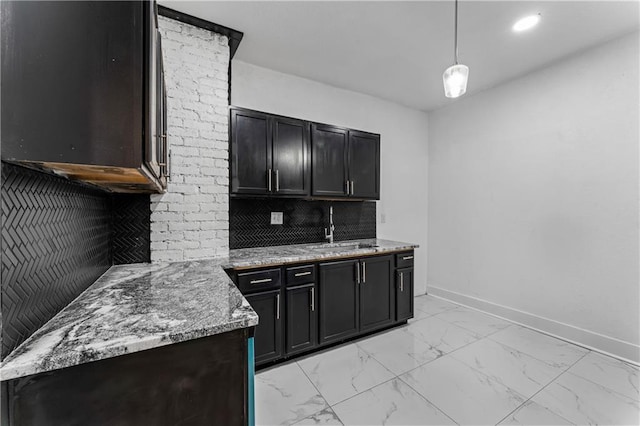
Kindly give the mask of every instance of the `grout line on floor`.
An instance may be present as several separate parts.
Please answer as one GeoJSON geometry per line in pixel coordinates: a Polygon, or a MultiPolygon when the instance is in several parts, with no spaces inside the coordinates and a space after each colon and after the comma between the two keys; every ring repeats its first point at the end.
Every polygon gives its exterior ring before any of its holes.
{"type": "MultiPolygon", "coordinates": [[[[528,402],[545,389],[550,385],[557,381],[557,379],[567,372],[571,368],[575,365],[581,360],[588,355],[589,352],[587,352],[561,372],[548,383],[524,401],[521,405],[517,407],[500,420],[497,424],[499,424],[505,420],[508,417],[524,406],[528,402]]],[[[575,424],[571,421],[570,421],[557,413],[545,407],[542,407],[557,416],[565,420],[571,424],[575,424]]]]}
{"type": "MultiPolygon", "coordinates": [[[[324,401],[328,408],[331,408],[331,406],[328,402],[324,396],[319,390],[313,381],[312,381],[304,370],[297,361],[294,361],[295,363],[298,367],[320,396],[324,401]]],[[[315,415],[327,408],[324,408],[320,410],[311,414],[303,419],[297,421],[296,423],[297,423],[307,418],[315,415]]],[[[338,417],[337,413],[333,412],[343,424],[345,423],[338,417]]]]}
{"type": "MultiPolygon", "coordinates": [[[[457,422],[451,417],[443,410],[423,395],[416,389],[404,380],[401,377],[397,376],[398,380],[399,380],[405,384],[415,392],[422,398],[430,404],[445,416],[451,420],[454,424],[459,425],[459,423],[457,422]]],[[[402,373],[405,374],[407,373],[402,373]]]]}

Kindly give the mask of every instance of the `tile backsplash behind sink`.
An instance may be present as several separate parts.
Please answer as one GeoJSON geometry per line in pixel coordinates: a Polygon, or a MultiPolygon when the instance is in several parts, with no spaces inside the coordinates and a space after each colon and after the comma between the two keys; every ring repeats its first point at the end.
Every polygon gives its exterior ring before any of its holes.
{"type": "Polygon", "coordinates": [[[229,241],[230,249],[318,242],[324,241],[324,228],[328,226],[329,216],[329,207],[334,206],[335,241],[376,237],[376,203],[360,201],[313,201],[289,199],[246,198],[248,199],[231,199],[229,219],[230,233],[229,241]],[[271,212],[283,212],[283,225],[271,225],[271,212]]]}

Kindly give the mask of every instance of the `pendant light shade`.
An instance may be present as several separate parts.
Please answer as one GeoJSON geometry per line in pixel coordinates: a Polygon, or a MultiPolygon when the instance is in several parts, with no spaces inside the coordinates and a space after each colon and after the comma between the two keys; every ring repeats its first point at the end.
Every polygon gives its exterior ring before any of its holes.
{"type": "Polygon", "coordinates": [[[469,72],[469,68],[465,65],[458,63],[458,44],[457,39],[458,33],[457,29],[458,25],[458,0],[455,0],[454,36],[454,64],[446,69],[443,74],[443,81],[446,98],[456,98],[464,94],[466,91],[469,72]]]}
{"type": "Polygon", "coordinates": [[[464,94],[466,91],[469,69],[466,65],[460,64],[455,64],[446,69],[443,75],[443,79],[445,94],[446,98],[456,98],[464,94]]]}

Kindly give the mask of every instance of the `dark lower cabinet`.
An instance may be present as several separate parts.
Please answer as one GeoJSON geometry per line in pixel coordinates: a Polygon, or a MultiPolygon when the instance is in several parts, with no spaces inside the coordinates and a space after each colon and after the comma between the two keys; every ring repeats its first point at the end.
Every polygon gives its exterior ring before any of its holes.
{"type": "Polygon", "coordinates": [[[319,264],[319,344],[341,340],[357,334],[359,330],[359,304],[357,277],[359,265],[359,261],[353,260],[331,262],[319,264]]]}
{"type": "Polygon", "coordinates": [[[317,263],[241,271],[234,274],[236,283],[259,316],[259,324],[255,330],[255,362],[258,367],[329,344],[343,341],[360,335],[400,324],[413,317],[413,251],[399,253],[317,263]]]}
{"type": "Polygon", "coordinates": [[[2,425],[11,426],[70,426],[209,425],[243,426],[249,424],[249,389],[248,348],[249,329],[244,329],[96,361],[3,382],[2,425]]]}
{"type": "Polygon", "coordinates": [[[310,283],[286,289],[286,305],[285,350],[287,355],[294,354],[312,348],[317,345],[317,321],[316,298],[316,287],[314,283],[310,283]]]}
{"type": "Polygon", "coordinates": [[[369,257],[360,261],[361,273],[361,278],[359,288],[360,310],[360,331],[367,331],[387,326],[395,323],[395,292],[393,284],[393,279],[394,261],[393,256],[369,257]]]}
{"type": "Polygon", "coordinates": [[[259,316],[259,323],[255,330],[255,361],[257,365],[279,358],[283,355],[282,350],[282,334],[280,289],[245,295],[247,300],[259,316]]]}
{"type": "Polygon", "coordinates": [[[414,272],[413,268],[405,268],[396,270],[396,321],[400,322],[401,321],[407,320],[413,317],[414,301],[413,299],[414,295],[414,272]]]}

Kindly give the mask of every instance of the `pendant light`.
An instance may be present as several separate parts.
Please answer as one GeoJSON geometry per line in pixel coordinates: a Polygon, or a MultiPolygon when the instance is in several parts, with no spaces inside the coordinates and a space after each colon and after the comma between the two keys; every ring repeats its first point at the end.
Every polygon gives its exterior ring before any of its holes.
{"type": "Polygon", "coordinates": [[[451,98],[456,98],[464,94],[466,91],[469,69],[466,65],[460,64],[458,62],[458,28],[458,0],[455,0],[455,10],[454,33],[454,64],[446,69],[443,74],[443,79],[445,94],[446,97],[451,98]]]}

